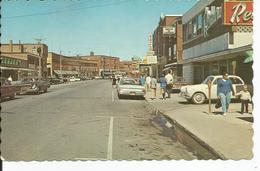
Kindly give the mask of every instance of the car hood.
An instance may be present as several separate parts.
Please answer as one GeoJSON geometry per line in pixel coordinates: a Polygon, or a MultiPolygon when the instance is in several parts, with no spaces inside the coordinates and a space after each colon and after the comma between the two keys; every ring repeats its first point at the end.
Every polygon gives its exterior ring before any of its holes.
{"type": "Polygon", "coordinates": [[[123,88],[128,89],[144,89],[144,86],[138,85],[119,85],[118,88],[121,89],[125,89],[123,88]]]}

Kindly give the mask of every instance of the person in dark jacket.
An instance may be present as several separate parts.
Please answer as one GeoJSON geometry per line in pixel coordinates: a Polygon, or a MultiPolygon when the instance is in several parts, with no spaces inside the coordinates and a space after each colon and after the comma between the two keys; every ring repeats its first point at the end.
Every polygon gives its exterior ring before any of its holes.
{"type": "Polygon", "coordinates": [[[217,86],[217,95],[221,102],[223,115],[227,115],[226,114],[228,110],[231,99],[231,91],[233,96],[235,95],[235,93],[232,84],[231,80],[228,77],[228,73],[226,72],[223,73],[223,78],[219,80],[218,79],[217,86]]]}

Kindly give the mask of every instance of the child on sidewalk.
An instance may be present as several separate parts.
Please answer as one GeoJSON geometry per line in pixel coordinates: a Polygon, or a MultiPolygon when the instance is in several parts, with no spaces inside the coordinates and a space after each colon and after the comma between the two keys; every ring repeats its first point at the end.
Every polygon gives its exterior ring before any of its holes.
{"type": "Polygon", "coordinates": [[[245,110],[245,112],[248,113],[248,103],[252,101],[251,95],[249,91],[247,89],[247,85],[244,85],[243,88],[243,90],[236,94],[236,95],[240,96],[241,102],[241,114],[245,113],[244,112],[244,108],[245,110]]]}

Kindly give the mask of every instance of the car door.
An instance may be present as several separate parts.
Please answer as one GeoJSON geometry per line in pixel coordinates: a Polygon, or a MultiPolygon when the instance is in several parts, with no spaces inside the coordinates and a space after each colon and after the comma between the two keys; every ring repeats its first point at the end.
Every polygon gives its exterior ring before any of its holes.
{"type": "Polygon", "coordinates": [[[212,83],[211,94],[211,98],[213,99],[217,99],[217,84],[218,80],[222,79],[218,77],[215,77],[212,83]]]}

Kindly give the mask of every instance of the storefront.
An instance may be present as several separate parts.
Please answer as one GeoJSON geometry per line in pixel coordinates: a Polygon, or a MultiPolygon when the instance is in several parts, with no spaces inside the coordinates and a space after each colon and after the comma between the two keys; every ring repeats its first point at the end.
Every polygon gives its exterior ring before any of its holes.
{"type": "Polygon", "coordinates": [[[7,56],[1,55],[1,68],[0,66],[1,72],[1,77],[3,77],[7,78],[10,76],[12,77],[13,81],[19,80],[24,78],[25,77],[33,75],[38,74],[38,71],[36,71],[33,69],[28,68],[28,65],[27,60],[25,60],[14,58],[7,56]]]}
{"type": "Polygon", "coordinates": [[[253,51],[252,46],[253,38],[252,13],[252,1],[227,1],[223,0],[221,1],[213,0],[206,3],[200,2],[187,13],[183,16],[184,30],[184,49],[182,65],[183,63],[183,76],[189,83],[196,84],[200,83],[209,75],[221,75],[224,71],[230,74],[239,76],[244,80],[246,84],[252,84],[253,74],[252,63],[253,65],[253,51]]]}

